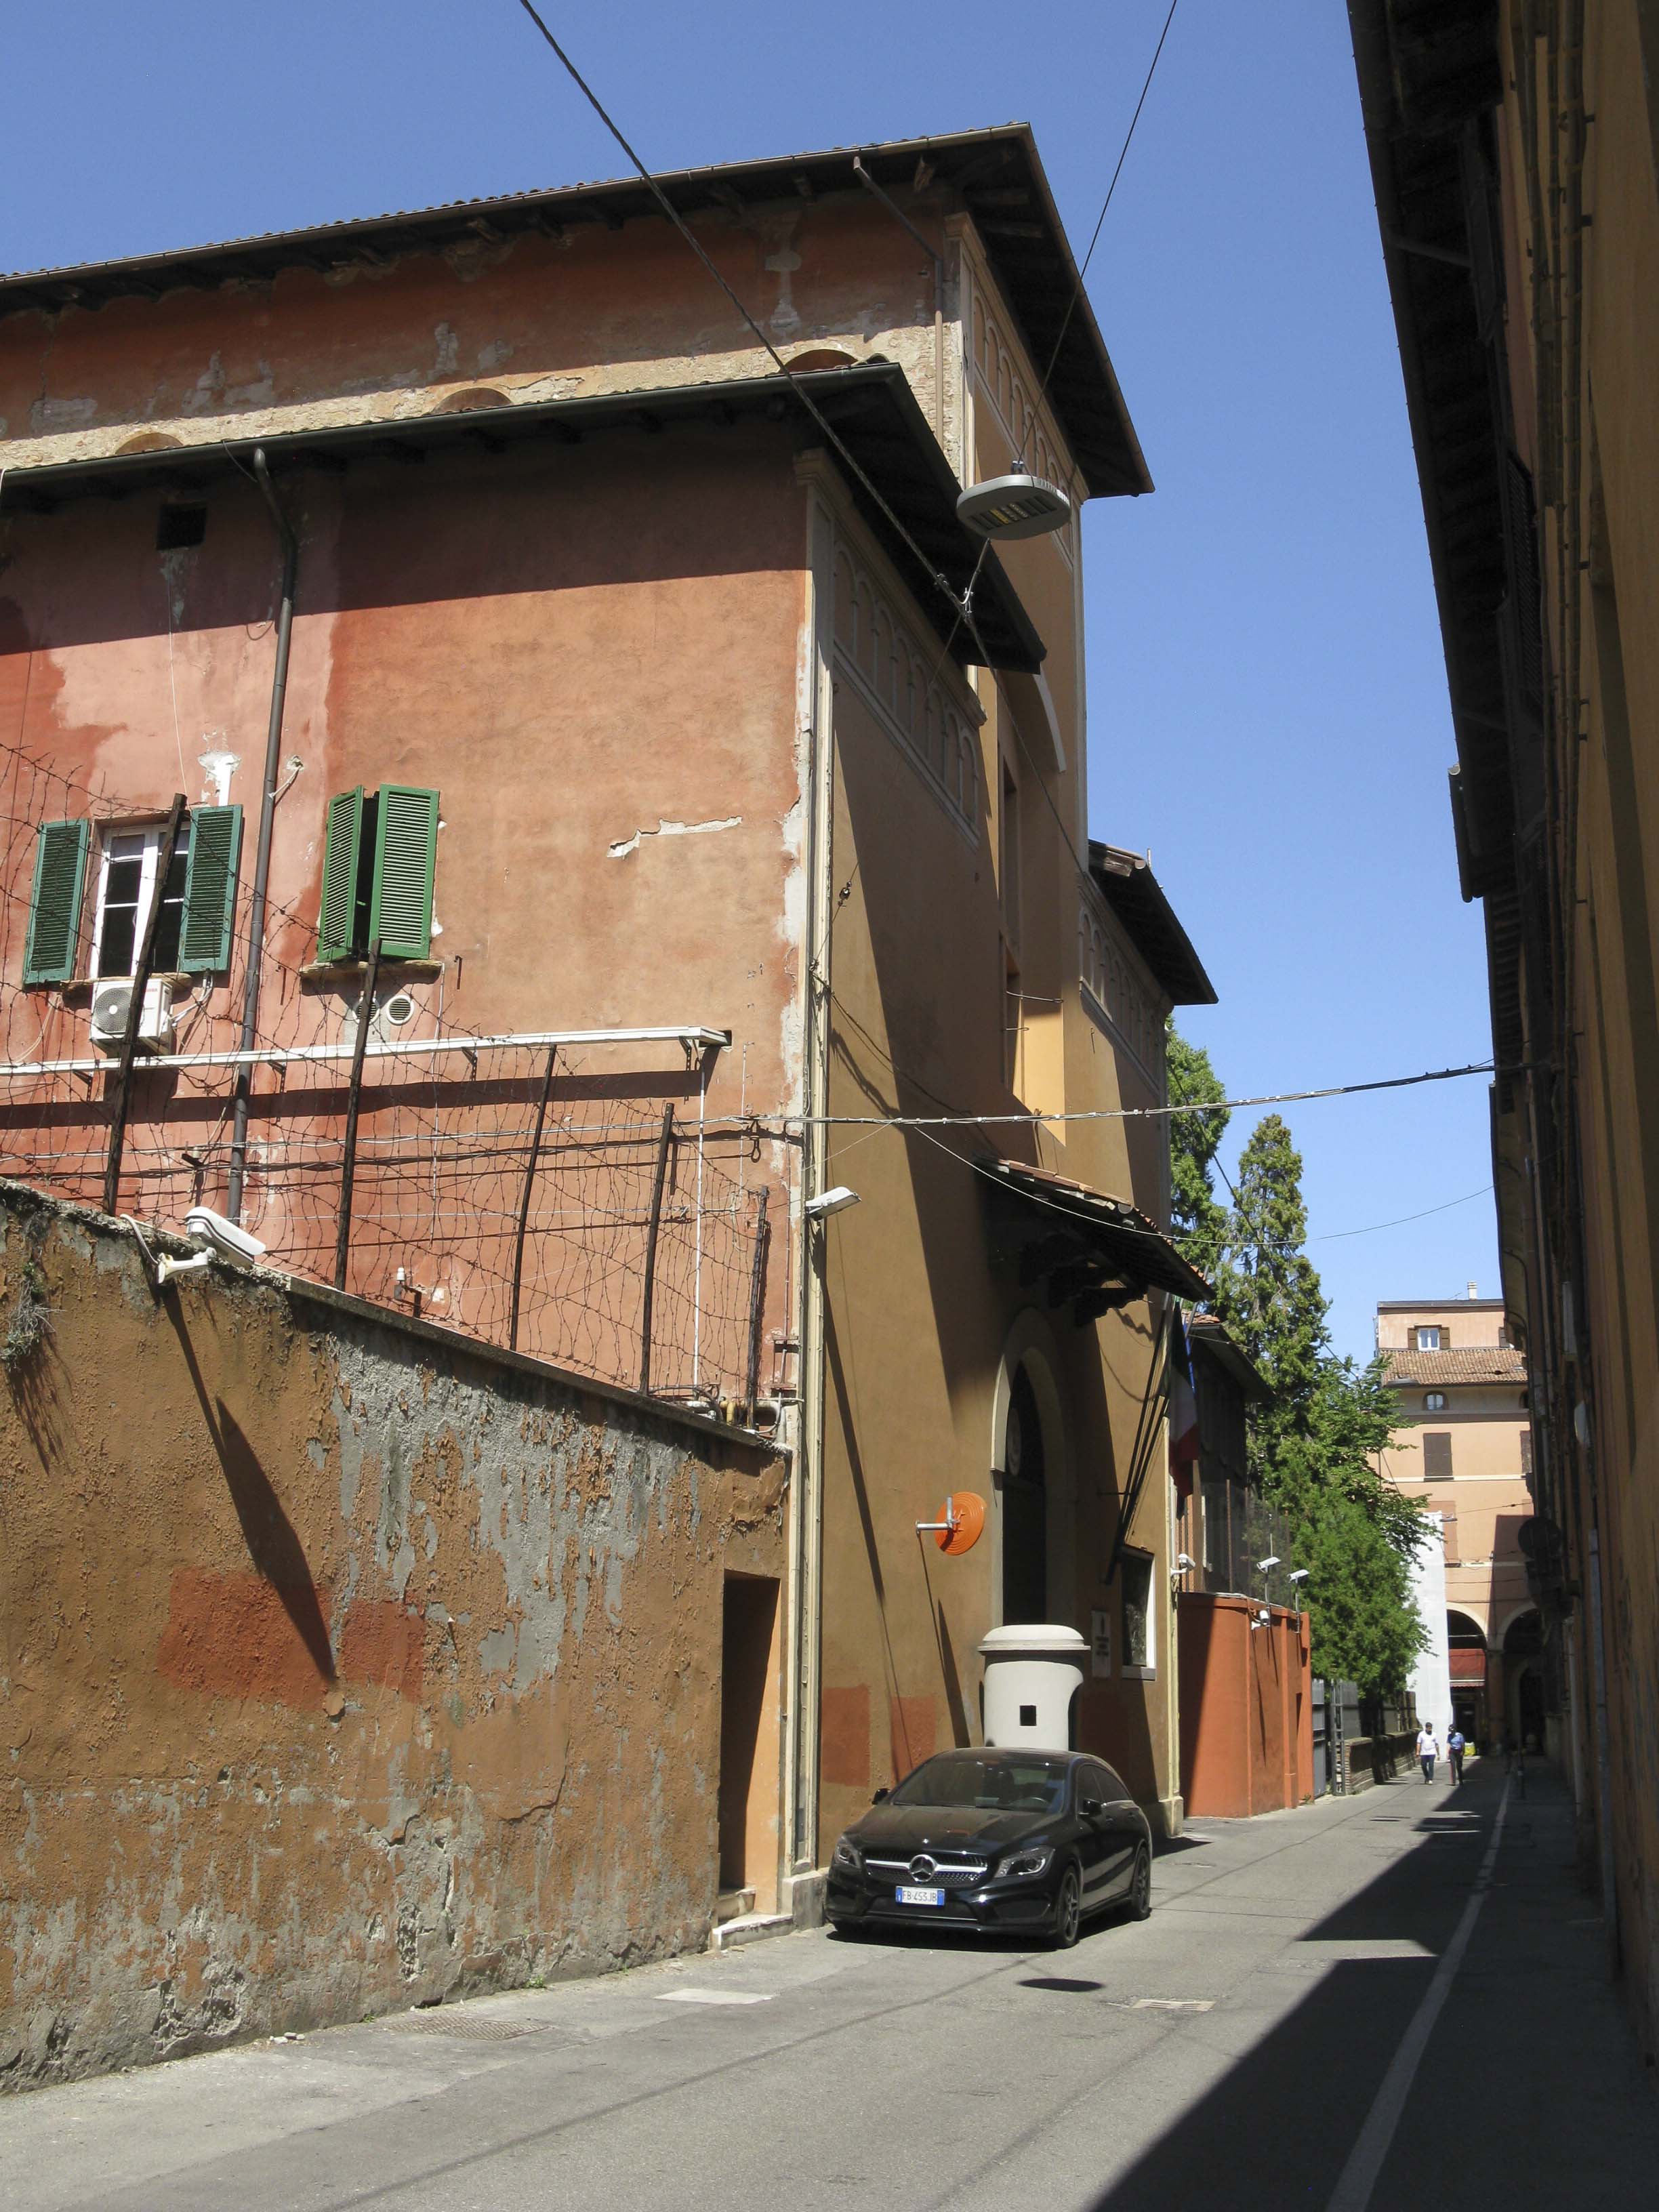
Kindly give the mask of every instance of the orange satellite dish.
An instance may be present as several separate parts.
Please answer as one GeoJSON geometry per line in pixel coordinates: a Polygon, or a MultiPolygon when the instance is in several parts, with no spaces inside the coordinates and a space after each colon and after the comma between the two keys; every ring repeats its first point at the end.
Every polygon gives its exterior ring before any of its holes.
{"type": "Polygon", "coordinates": [[[982,1534],[986,1516],[985,1501],[976,1494],[964,1492],[947,1497],[935,1540],[940,1550],[949,1555],[960,1555],[972,1549],[982,1534]]]}

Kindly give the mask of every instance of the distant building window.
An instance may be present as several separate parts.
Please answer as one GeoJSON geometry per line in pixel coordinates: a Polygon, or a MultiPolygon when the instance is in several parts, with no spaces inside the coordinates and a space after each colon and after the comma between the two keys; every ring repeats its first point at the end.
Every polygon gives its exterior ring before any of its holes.
{"type": "Polygon", "coordinates": [[[1443,1480],[1452,1479],[1452,1440],[1449,1431],[1427,1431],[1423,1436],[1424,1475],[1425,1480],[1443,1480]]]}
{"type": "Polygon", "coordinates": [[[1156,1662],[1152,1603],[1152,1562],[1148,1556],[1125,1553],[1121,1561],[1123,1626],[1123,1672],[1148,1677],[1155,1673],[1156,1662]]]}
{"type": "Polygon", "coordinates": [[[1437,1326],[1418,1326],[1415,1329],[1415,1348],[1420,1352],[1437,1352],[1442,1349],[1442,1328],[1437,1326]]]}
{"type": "Polygon", "coordinates": [[[1439,1391],[1430,1391],[1425,1395],[1424,1404],[1425,1410],[1435,1412],[1443,1410],[1446,1405],[1445,1394],[1439,1391]]]}

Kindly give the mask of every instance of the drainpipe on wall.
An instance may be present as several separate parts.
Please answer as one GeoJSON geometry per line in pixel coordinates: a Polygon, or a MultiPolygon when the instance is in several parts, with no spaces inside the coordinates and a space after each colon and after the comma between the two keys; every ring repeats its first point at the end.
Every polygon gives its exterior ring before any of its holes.
{"type": "MultiPolygon", "coordinates": [[[[253,466],[258,486],[272,520],[283,556],[276,645],[254,872],[250,906],[240,1050],[251,1051],[256,1044],[262,981],[269,873],[299,554],[297,538],[276,495],[263,448],[255,448],[253,466]]],[[[237,1069],[227,1206],[231,1220],[240,1222],[241,1216],[252,1069],[246,1064],[237,1069]]]]}
{"type": "MultiPolygon", "coordinates": [[[[821,1270],[824,1237],[799,1215],[799,1415],[793,1496],[793,1618],[786,1794],[789,1826],[784,1857],[792,1875],[811,1871],[817,1858],[824,1380],[824,1287],[821,1270]]],[[[834,725],[829,653],[832,619],[833,574],[827,554],[828,516],[815,497],[809,501],[809,553],[813,588],[809,610],[805,852],[807,889],[801,1005],[804,1134],[800,1194],[803,1203],[823,1189],[828,1134],[814,1118],[827,1111],[829,1091],[828,975],[830,934],[834,725]]]]}

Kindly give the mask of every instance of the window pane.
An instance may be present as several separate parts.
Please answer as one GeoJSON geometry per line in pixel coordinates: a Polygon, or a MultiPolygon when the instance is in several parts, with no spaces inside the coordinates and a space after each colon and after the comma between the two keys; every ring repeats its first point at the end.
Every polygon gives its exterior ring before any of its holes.
{"type": "Polygon", "coordinates": [[[100,978],[129,976],[132,973],[136,944],[137,908],[131,905],[114,906],[106,903],[103,913],[97,974],[100,978]]]}
{"type": "Polygon", "coordinates": [[[143,862],[141,855],[130,858],[112,858],[106,868],[105,882],[105,898],[106,905],[134,906],[139,897],[143,874],[143,862]]]}
{"type": "Polygon", "coordinates": [[[178,969],[184,891],[188,860],[187,834],[175,852],[163,893],[152,959],[152,973],[166,973],[178,969]]]}

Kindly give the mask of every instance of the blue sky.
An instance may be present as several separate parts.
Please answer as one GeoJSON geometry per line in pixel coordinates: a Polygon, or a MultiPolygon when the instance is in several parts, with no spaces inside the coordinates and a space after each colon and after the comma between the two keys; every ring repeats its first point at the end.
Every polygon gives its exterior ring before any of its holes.
{"type": "MultiPolygon", "coordinates": [[[[1234,1096],[1294,1090],[1481,1060],[1491,1048],[1478,912],[1458,901],[1444,777],[1454,750],[1422,525],[1343,10],[1330,0],[1182,0],[1090,273],[1090,287],[1158,490],[1087,511],[1092,830],[1146,850],[1207,965],[1222,1002],[1186,1018],[1234,1096]]],[[[154,10],[63,0],[8,27],[8,125],[0,143],[0,265],[64,264],[618,173],[622,160],[513,0],[361,0],[154,10]]],[[[630,9],[544,9],[646,160],[666,167],[1029,118],[1079,251],[1089,237],[1168,0],[942,8],[844,0],[832,13],[707,0],[695,9],[639,0],[630,9]]],[[[1490,1182],[1485,1082],[1478,1079],[1284,1109],[1304,1156],[1312,1231],[1339,1350],[1368,1353],[1377,1298],[1498,1290],[1491,1200],[1481,1196],[1380,1235],[1340,1235],[1463,1198],[1490,1182]]],[[[1229,1134],[1229,1162],[1255,1116],[1242,1115],[1229,1134]]]]}

